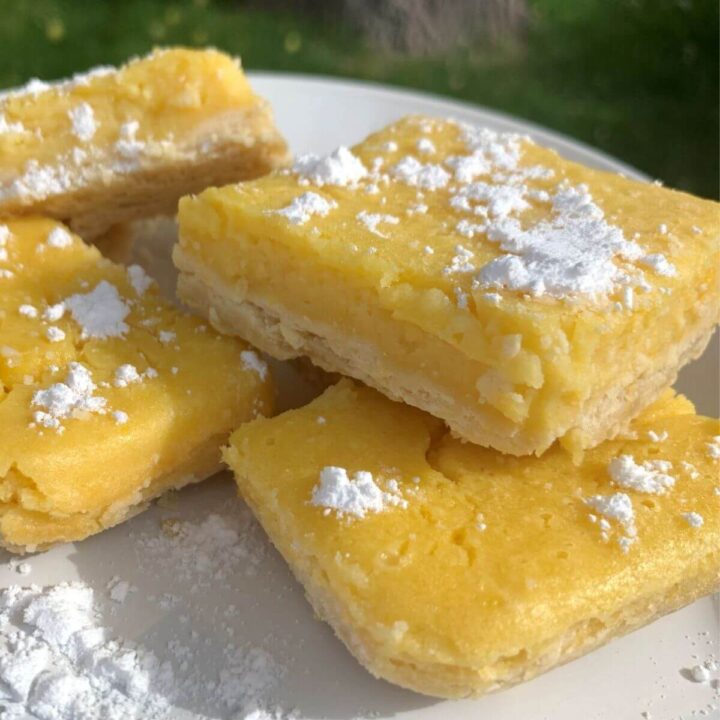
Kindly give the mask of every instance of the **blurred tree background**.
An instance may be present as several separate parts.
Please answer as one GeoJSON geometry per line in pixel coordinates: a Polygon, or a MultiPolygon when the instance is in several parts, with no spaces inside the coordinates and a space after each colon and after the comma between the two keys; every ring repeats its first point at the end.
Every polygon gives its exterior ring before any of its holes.
{"type": "Polygon", "coordinates": [[[265,0],[0,0],[0,87],[16,85],[32,77],[56,78],[100,64],[115,64],[160,44],[212,45],[242,57],[245,68],[329,74],[400,85],[451,96],[508,112],[581,139],[614,155],[672,186],[715,198],[719,197],[719,13],[716,0],[265,0]]]}

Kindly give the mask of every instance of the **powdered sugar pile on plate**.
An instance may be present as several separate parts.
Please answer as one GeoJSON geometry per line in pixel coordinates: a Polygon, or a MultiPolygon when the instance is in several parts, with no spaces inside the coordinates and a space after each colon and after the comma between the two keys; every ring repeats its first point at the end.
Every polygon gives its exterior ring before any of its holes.
{"type": "Polygon", "coordinates": [[[270,697],[285,673],[285,667],[259,642],[235,639],[236,628],[243,623],[234,605],[212,600],[219,590],[237,587],[237,578],[253,575],[266,554],[266,545],[247,508],[239,502],[226,503],[227,514],[212,513],[195,521],[164,520],[161,531],[138,533],[133,542],[139,575],[161,576],[162,596],[145,595],[126,578],[113,576],[102,592],[81,582],[23,588],[16,584],[0,592],[0,716],[9,720],[168,720],[180,717],[226,720],[280,720],[289,714],[274,705],[270,697]],[[131,623],[138,603],[149,603],[164,611],[160,617],[172,618],[172,638],[157,644],[153,628],[142,639],[154,647],[156,652],[120,639],[112,626],[131,623]],[[210,642],[199,616],[224,639],[221,646],[210,642]]]}
{"type": "Polygon", "coordinates": [[[149,566],[160,562],[170,568],[175,577],[187,582],[191,592],[196,592],[209,585],[214,585],[227,580],[240,572],[253,576],[263,558],[266,546],[257,536],[248,532],[251,522],[248,516],[231,518],[211,513],[199,522],[177,521],[166,521],[163,533],[142,535],[137,538],[138,562],[149,566]]]}
{"type": "Polygon", "coordinates": [[[177,687],[169,663],[162,663],[151,653],[118,640],[109,639],[109,631],[97,621],[93,589],[82,583],[60,584],[45,590],[37,586],[24,589],[14,585],[0,593],[0,707],[5,710],[3,717],[8,719],[77,720],[94,718],[159,720],[171,717],[169,704],[177,687]]]}

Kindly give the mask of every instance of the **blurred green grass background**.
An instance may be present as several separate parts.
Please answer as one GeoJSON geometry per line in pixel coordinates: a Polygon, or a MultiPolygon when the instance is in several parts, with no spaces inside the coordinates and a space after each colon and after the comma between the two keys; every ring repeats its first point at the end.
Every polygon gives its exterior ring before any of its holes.
{"type": "Polygon", "coordinates": [[[495,108],[558,130],[609,152],[671,186],[715,198],[719,197],[719,87],[718,4],[716,0],[528,0],[526,27],[517,37],[464,41],[444,51],[415,55],[377,48],[369,38],[328,9],[329,2],[248,2],[225,0],[0,0],[0,87],[16,85],[32,77],[57,78],[98,64],[117,63],[158,45],[215,46],[242,57],[245,68],[328,74],[399,85],[454,97],[495,108]]]}

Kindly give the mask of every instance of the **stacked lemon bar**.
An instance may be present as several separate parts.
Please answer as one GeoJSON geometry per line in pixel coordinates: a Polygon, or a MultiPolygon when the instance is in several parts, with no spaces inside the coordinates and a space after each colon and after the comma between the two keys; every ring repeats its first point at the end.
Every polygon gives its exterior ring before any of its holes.
{"type": "Polygon", "coordinates": [[[77,540],[111,526],[136,513],[161,492],[207,478],[222,467],[220,448],[241,422],[271,412],[274,392],[267,365],[251,347],[233,338],[223,338],[198,319],[177,311],[160,297],[155,284],[139,266],[117,266],[71,231],[69,226],[113,251],[124,244],[126,223],[156,213],[175,212],[179,195],[215,183],[254,177],[286,161],[287,151],[263,100],[254,95],[237,62],[215,51],[160,50],[119,69],[103,68],[51,86],[38,81],[0,95],[0,545],[14,551],[32,551],[59,542],[77,540]]]}
{"type": "Polygon", "coordinates": [[[223,333],[240,336],[278,359],[305,357],[327,371],[350,375],[305,408],[251,422],[234,433],[224,455],[245,497],[301,582],[318,613],[372,673],[415,690],[448,698],[484,693],[531,677],[713,590],[720,575],[720,426],[668,389],[682,365],[701,354],[717,321],[720,225],[717,204],[574,164],[522,137],[425,117],[410,117],[393,124],[350,149],[299,158],[292,168],[181,200],[175,262],[180,271],[179,295],[223,333]]]}
{"type": "Polygon", "coordinates": [[[179,292],[186,301],[210,315],[218,328],[245,336],[262,349],[283,358],[305,355],[325,369],[352,375],[388,395],[433,413],[467,440],[514,454],[541,453],[557,439],[579,451],[613,435],[675,379],[679,367],[703,351],[718,316],[717,207],[714,203],[578,166],[524,139],[428,119],[412,118],[395,124],[362,142],[353,152],[343,148],[327,158],[302,158],[292,170],[248,183],[209,191],[181,202],[181,239],[174,258],[182,274],[179,292]]]}
{"type": "Polygon", "coordinates": [[[179,196],[210,186],[259,176],[288,159],[286,144],[273,124],[268,104],[254,93],[237,61],[219,52],[168,48],[130,62],[122,68],[101,67],[68,80],[49,84],[35,79],[22,88],[0,92],[0,215],[41,214],[61,220],[88,240],[101,235],[116,224],[162,214],[175,214],[179,196]]]}

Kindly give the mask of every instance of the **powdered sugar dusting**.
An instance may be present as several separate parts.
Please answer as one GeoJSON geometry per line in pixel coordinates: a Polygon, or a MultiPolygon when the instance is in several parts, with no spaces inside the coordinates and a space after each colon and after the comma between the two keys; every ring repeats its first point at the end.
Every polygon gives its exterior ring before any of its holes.
{"type": "Polygon", "coordinates": [[[384,511],[388,506],[406,507],[407,503],[398,492],[384,491],[375,481],[371,473],[364,471],[358,471],[350,478],[346,469],[327,465],[320,473],[319,482],[312,490],[311,504],[325,508],[325,515],[334,510],[339,518],[348,514],[361,519],[369,512],[375,513],[384,511]]]}
{"type": "Polygon", "coordinates": [[[451,198],[451,206],[457,210],[463,210],[485,217],[503,218],[513,213],[521,212],[529,208],[528,196],[529,192],[526,186],[519,184],[491,184],[484,182],[473,182],[462,186],[451,198]],[[471,203],[481,203],[475,206],[471,203]]]}
{"type": "Polygon", "coordinates": [[[621,291],[624,306],[631,310],[634,304],[633,286],[649,289],[639,268],[625,266],[629,262],[638,262],[653,268],[657,274],[670,277],[677,271],[661,253],[645,254],[636,241],[625,238],[621,229],[609,222],[585,185],[572,186],[562,181],[552,195],[543,189],[532,189],[527,180],[549,180],[554,176],[552,169],[539,166],[521,167],[522,145],[530,139],[465,125],[461,129],[470,154],[448,157],[445,163],[455,171],[455,180],[462,185],[451,195],[450,206],[457,211],[482,216],[483,223],[464,218],[456,224],[456,231],[469,239],[482,232],[505,253],[480,269],[474,280],[474,288],[502,288],[540,296],[547,295],[561,299],[583,295],[596,299],[621,291]],[[531,206],[531,202],[551,204],[551,217],[529,225],[521,223],[520,218],[531,206]],[[493,182],[475,180],[487,175],[493,182]]]}
{"type": "Polygon", "coordinates": [[[701,528],[704,524],[704,520],[703,516],[696,512],[687,512],[682,514],[682,516],[692,528],[701,528]]]}
{"type": "MultiPolygon", "coordinates": [[[[288,717],[280,708],[268,706],[269,696],[284,674],[284,669],[267,650],[259,646],[238,645],[228,641],[222,651],[222,668],[217,672],[211,672],[196,660],[203,644],[195,631],[191,632],[191,646],[174,637],[166,643],[166,659],[160,659],[146,647],[114,637],[111,629],[104,624],[103,604],[92,588],[80,581],[46,587],[13,585],[0,592],[0,707],[6,720],[167,720],[186,715],[181,709],[196,706],[199,714],[192,717],[278,720],[288,717]]],[[[113,616],[135,588],[115,575],[107,586],[109,599],[114,605],[113,616]]],[[[168,593],[164,607],[169,610],[181,599],[168,593]]],[[[229,638],[233,629],[226,624],[229,638]]]]}
{"type": "MultiPolygon", "coordinates": [[[[367,160],[367,166],[344,146],[327,157],[304,156],[293,166],[300,185],[335,185],[358,189],[363,195],[375,198],[371,207],[356,213],[356,218],[372,233],[384,238],[382,223],[400,224],[400,219],[426,213],[430,207],[439,208],[424,231],[431,237],[455,234],[473,242],[468,249],[484,259],[473,271],[474,277],[458,289],[466,297],[471,289],[483,297],[507,290],[535,297],[546,297],[572,302],[580,299],[627,312],[643,305],[637,292],[652,290],[645,274],[669,278],[677,275],[677,269],[663,253],[650,251],[638,243],[636,236],[626,238],[623,229],[607,216],[585,184],[572,184],[564,177],[555,182],[555,169],[541,164],[528,165],[526,150],[533,143],[529,137],[454,122],[422,118],[410,118],[402,122],[420,131],[411,153],[393,157],[377,152],[396,153],[401,146],[393,140],[369,147],[378,154],[367,160]],[[385,193],[394,183],[416,188],[415,201],[429,200],[430,204],[404,200],[404,206],[396,210],[385,193]],[[455,127],[462,145],[449,133],[452,151],[445,150],[445,127],[455,127]],[[493,243],[500,252],[496,258],[487,260],[487,243],[493,243]],[[460,216],[449,221],[442,218],[448,207],[460,216]],[[385,206],[394,212],[377,211],[385,206]]],[[[304,224],[311,215],[317,199],[307,194],[279,211],[295,224],[304,224]]],[[[383,249],[370,246],[364,249],[368,255],[383,254],[383,249]]],[[[437,264],[429,262],[423,264],[434,273],[437,264]]],[[[327,212],[327,206],[318,204],[318,214],[327,212]]],[[[408,246],[421,247],[413,239],[408,246]]]]}
{"type": "Polygon", "coordinates": [[[600,514],[602,518],[598,521],[595,515],[591,515],[590,519],[594,522],[598,522],[602,538],[605,542],[609,541],[612,531],[611,521],[616,522],[624,532],[624,535],[620,535],[617,541],[624,554],[637,539],[637,531],[635,525],[635,514],[631,498],[626,493],[616,493],[609,496],[595,495],[585,500],[586,504],[600,514]]]}
{"type": "Polygon", "coordinates": [[[284,216],[292,225],[302,225],[309,221],[313,214],[324,218],[329,213],[331,209],[337,207],[337,203],[331,199],[329,200],[314,192],[306,192],[298,197],[294,198],[289,206],[273,211],[268,211],[268,214],[275,214],[284,216]]]}
{"type": "Polygon", "coordinates": [[[245,574],[254,575],[264,556],[265,547],[259,539],[245,532],[246,517],[240,514],[235,519],[212,513],[199,522],[179,521],[167,526],[165,533],[144,535],[137,540],[139,555],[169,563],[175,576],[184,581],[192,581],[191,589],[195,591],[210,584],[225,581],[238,571],[240,563],[245,564],[245,574]]]}
{"type": "Polygon", "coordinates": [[[34,77],[24,85],[6,90],[0,92],[0,102],[13,98],[20,97],[25,95],[34,97],[41,93],[51,90],[63,91],[67,91],[76,87],[88,85],[93,79],[105,76],[112,73],[117,72],[117,68],[110,66],[97,66],[85,72],[75,74],[71,78],[52,82],[47,82],[34,77]]]}
{"type": "Polygon", "coordinates": [[[258,698],[266,697],[275,686],[284,672],[269,653],[261,647],[241,648],[231,646],[226,648],[224,660],[225,666],[221,671],[217,691],[218,698],[223,706],[232,713],[242,712],[241,716],[247,720],[281,720],[281,713],[275,710],[267,710],[258,705],[258,698]]]}
{"type": "Polygon", "coordinates": [[[123,388],[131,384],[138,383],[143,379],[135,366],[131,364],[123,364],[118,367],[115,372],[113,383],[114,387],[123,388]]]}
{"type": "Polygon", "coordinates": [[[341,146],[328,156],[322,157],[310,154],[299,157],[292,169],[303,180],[319,186],[327,185],[346,186],[355,184],[367,175],[367,170],[360,159],[353,154],[348,148],[341,146]]]}
{"type": "Polygon", "coordinates": [[[54,384],[44,390],[39,390],[34,394],[31,402],[33,406],[45,409],[34,412],[34,419],[36,423],[45,427],[57,429],[61,428],[61,420],[83,413],[105,413],[106,399],[93,395],[97,387],[93,381],[90,371],[82,364],[74,362],[69,365],[68,373],[64,382],[54,384]]]}
{"type": "Polygon", "coordinates": [[[26,130],[22,123],[18,122],[9,122],[6,118],[5,114],[0,113],[0,135],[11,134],[20,134],[26,132],[26,130]]]}
{"type": "Polygon", "coordinates": [[[651,460],[645,461],[640,464],[636,463],[632,455],[622,455],[611,460],[608,467],[609,474],[616,485],[626,489],[631,489],[637,492],[660,495],[664,494],[675,485],[675,478],[667,473],[673,468],[671,462],[660,460],[651,460]]]}
{"type": "Polygon", "coordinates": [[[46,329],[45,334],[47,339],[51,342],[60,342],[65,339],[66,336],[64,331],[56,326],[51,326],[46,329]]]}
{"type": "Polygon", "coordinates": [[[128,278],[133,288],[138,296],[142,297],[153,282],[152,277],[151,279],[140,265],[134,264],[127,267],[128,278]]]}
{"type": "Polygon", "coordinates": [[[93,109],[88,103],[83,102],[69,110],[68,115],[71,122],[73,134],[80,140],[84,142],[90,141],[93,137],[97,129],[97,125],[93,109]]]}
{"type": "Polygon", "coordinates": [[[254,351],[251,350],[241,351],[241,357],[245,369],[255,372],[263,382],[266,378],[268,373],[268,367],[266,362],[254,351]]]}
{"type": "Polygon", "coordinates": [[[720,460],[720,436],[714,436],[711,443],[707,443],[707,447],[709,456],[714,460],[720,460]]]}
{"type": "MultiPolygon", "coordinates": [[[[498,132],[487,128],[475,126],[467,123],[461,123],[460,127],[465,144],[470,152],[469,157],[485,163],[486,167],[503,170],[516,170],[522,154],[522,143],[530,141],[528,137],[513,133],[498,132]]],[[[462,178],[456,178],[461,181],[467,181],[462,178]]]]}
{"type": "Polygon", "coordinates": [[[127,305],[114,285],[103,279],[91,292],[83,294],[76,294],[69,297],[65,300],[65,305],[82,329],[81,336],[84,339],[91,337],[100,338],[116,337],[124,335],[128,330],[128,326],[124,321],[130,311],[127,305]]]}
{"type": "MultiPolygon", "coordinates": [[[[714,675],[720,670],[720,661],[719,663],[712,654],[701,664],[697,664],[687,669],[686,678],[697,683],[709,683],[714,675]]],[[[720,680],[716,679],[713,681],[713,686],[716,691],[720,691],[720,680]]],[[[717,710],[716,706],[710,704],[706,710],[717,710]]],[[[701,710],[699,715],[706,716],[710,716],[709,713],[701,710]]],[[[710,634],[706,632],[699,634],[704,635],[710,634]]],[[[697,655],[693,654],[693,658],[697,658],[697,655]]],[[[696,716],[695,711],[691,715],[696,716]]]]}
{"type": "Polygon", "coordinates": [[[65,302],[60,302],[46,307],[42,314],[43,319],[49,322],[56,322],[64,316],[66,309],[65,302]]]}
{"type": "Polygon", "coordinates": [[[65,163],[55,166],[41,165],[35,160],[31,160],[26,163],[23,174],[5,185],[0,185],[0,199],[20,199],[24,202],[29,202],[36,199],[42,199],[68,191],[73,188],[76,183],[74,175],[65,163]]]}
{"type": "Polygon", "coordinates": [[[503,216],[488,225],[487,237],[507,253],[485,265],[476,276],[476,286],[483,288],[504,288],[526,292],[537,296],[545,294],[560,298],[580,294],[593,296],[606,295],[617,290],[618,286],[633,282],[627,273],[616,263],[616,259],[638,259],[643,253],[635,241],[628,241],[619,228],[607,222],[603,212],[593,200],[585,186],[561,188],[552,198],[553,216],[525,230],[516,218],[503,216]]]}
{"type": "Polygon", "coordinates": [[[25,589],[13,585],[0,593],[0,681],[0,704],[9,713],[3,717],[45,720],[75,720],[95,718],[165,720],[171,717],[168,701],[174,686],[172,671],[168,663],[160,663],[151,652],[109,638],[110,631],[98,623],[92,588],[82,583],[67,583],[45,589],[35,586],[25,589]]]}
{"type": "Polygon", "coordinates": [[[429,190],[435,190],[446,187],[450,179],[450,175],[441,165],[430,163],[424,164],[412,156],[406,156],[391,168],[392,175],[397,179],[411,186],[417,187],[429,190]]]}
{"type": "Polygon", "coordinates": [[[33,319],[38,317],[38,313],[37,308],[32,305],[28,304],[21,304],[18,309],[19,314],[23,316],[28,318],[33,319]]]}
{"type": "Polygon", "coordinates": [[[146,148],[146,143],[137,139],[136,135],[139,129],[139,121],[133,120],[122,124],[119,131],[119,137],[115,145],[115,151],[126,161],[132,163],[136,162],[144,152],[146,148]]]}
{"type": "MultiPolygon", "coordinates": [[[[166,644],[176,672],[176,685],[182,706],[191,707],[203,717],[236,719],[265,718],[279,720],[288,716],[272,702],[271,694],[285,673],[285,667],[265,648],[262,639],[251,643],[238,639],[237,634],[245,625],[244,604],[263,582],[253,578],[263,565],[273,560],[268,555],[269,545],[263,532],[244,503],[224,492],[216,510],[200,511],[195,519],[167,519],[162,522],[162,533],[153,528],[134,537],[135,560],[141,577],[151,573],[157,576],[164,591],[162,596],[148,596],[148,601],[174,613],[180,624],[174,626],[178,634],[166,644]],[[194,620],[201,629],[206,622],[212,627],[213,645],[206,633],[195,631],[194,620]]],[[[256,637],[254,628],[248,628],[250,637],[256,637]]]]}
{"type": "Polygon", "coordinates": [[[436,148],[434,143],[428,138],[424,137],[417,141],[416,145],[418,152],[426,154],[432,154],[436,152],[436,148]]]}
{"type": "Polygon", "coordinates": [[[640,258],[641,263],[653,269],[658,275],[666,277],[674,277],[677,273],[676,268],[667,259],[662,253],[651,253],[640,258]]]}
{"type": "Polygon", "coordinates": [[[449,275],[459,273],[470,273],[475,271],[475,266],[473,263],[474,255],[473,251],[460,244],[455,246],[455,253],[452,258],[450,264],[443,268],[443,275],[449,275]]]}
{"type": "Polygon", "coordinates": [[[52,229],[48,235],[46,243],[48,247],[60,249],[68,247],[72,244],[73,240],[71,234],[64,228],[60,226],[57,226],[52,229]]]}
{"type": "MultiPolygon", "coordinates": [[[[550,166],[522,164],[525,147],[533,142],[528,137],[455,123],[467,153],[448,155],[428,134],[433,133],[439,121],[419,118],[408,120],[425,134],[414,142],[417,155],[406,154],[387,166],[388,156],[374,156],[371,167],[347,178],[337,167],[353,167],[352,152],[343,147],[323,160],[313,156],[301,159],[294,168],[303,183],[355,185],[365,178],[368,182],[360,187],[366,194],[381,195],[381,189],[394,182],[417,188],[417,200],[423,200],[424,193],[432,193],[434,203],[446,203],[461,216],[454,223],[454,232],[469,240],[495,243],[502,254],[473,269],[472,290],[508,290],[538,297],[546,296],[568,301],[583,297],[599,303],[613,295],[616,308],[632,311],[638,303],[637,290],[650,291],[643,266],[661,277],[673,277],[678,271],[662,253],[647,251],[608,218],[585,184],[571,185],[566,179],[549,186],[556,174],[550,166]],[[529,223],[525,218],[549,205],[549,212],[529,223]]],[[[415,215],[414,207],[428,207],[417,203],[396,214],[363,210],[355,216],[370,232],[385,238],[380,223],[400,223],[398,215],[415,215]]],[[[397,142],[383,143],[384,152],[397,152],[397,142]]],[[[294,217],[298,209],[291,206],[283,211],[294,217]]],[[[296,222],[304,222],[307,216],[298,212],[296,222]]],[[[449,226],[443,222],[440,231],[445,235],[449,226]]],[[[479,249],[473,244],[467,249],[473,253],[479,249]]],[[[378,250],[370,247],[367,252],[374,255],[378,250]]],[[[459,288],[467,296],[468,287],[459,288]]],[[[380,207],[387,199],[380,196],[380,207]]]]}
{"type": "Polygon", "coordinates": [[[388,236],[378,230],[378,226],[382,223],[391,225],[395,225],[399,224],[399,218],[395,216],[388,214],[369,213],[363,210],[356,215],[356,219],[366,227],[368,231],[380,237],[385,238],[388,236]]]}

